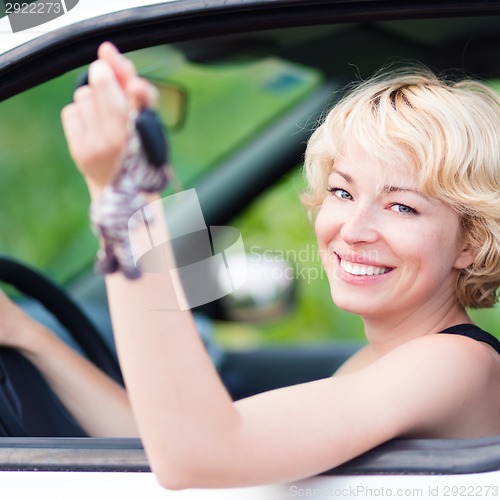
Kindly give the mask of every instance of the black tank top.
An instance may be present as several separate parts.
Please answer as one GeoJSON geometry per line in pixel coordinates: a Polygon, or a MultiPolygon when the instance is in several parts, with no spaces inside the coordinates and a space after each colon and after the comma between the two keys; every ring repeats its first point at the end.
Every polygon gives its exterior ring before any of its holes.
{"type": "Polygon", "coordinates": [[[492,346],[500,355],[500,342],[497,338],[473,324],[460,324],[451,327],[437,333],[453,334],[460,335],[468,337],[477,341],[484,342],[492,346]]]}

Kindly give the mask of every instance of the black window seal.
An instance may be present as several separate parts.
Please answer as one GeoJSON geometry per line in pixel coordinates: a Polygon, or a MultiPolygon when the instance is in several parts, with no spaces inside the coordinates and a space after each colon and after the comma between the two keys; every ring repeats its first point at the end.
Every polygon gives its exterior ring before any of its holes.
{"type": "Polygon", "coordinates": [[[20,46],[0,56],[0,76],[2,83],[0,90],[0,101],[75,68],[91,62],[95,57],[96,48],[103,40],[111,40],[124,51],[134,50],[164,43],[169,43],[221,35],[270,29],[336,23],[473,16],[473,17],[500,14],[500,0],[443,0],[436,2],[409,0],[402,2],[394,0],[336,0],[183,0],[156,5],[134,8],[90,19],[65,27],[20,46]]]}
{"type": "Polygon", "coordinates": [[[469,439],[396,439],[386,443],[346,463],[339,467],[325,473],[327,475],[439,475],[473,474],[500,470],[500,436],[469,439]]]}

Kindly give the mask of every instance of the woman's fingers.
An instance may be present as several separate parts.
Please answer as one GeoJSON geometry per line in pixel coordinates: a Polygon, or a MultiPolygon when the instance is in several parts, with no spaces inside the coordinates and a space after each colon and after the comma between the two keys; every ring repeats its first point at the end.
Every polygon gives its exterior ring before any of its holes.
{"type": "Polygon", "coordinates": [[[97,116],[98,108],[95,98],[91,89],[89,86],[84,86],[76,90],[74,94],[74,102],[79,110],[80,118],[84,131],[85,136],[92,134],[99,125],[99,120],[97,116]]]}
{"type": "Polygon", "coordinates": [[[88,181],[97,191],[112,181],[124,151],[127,137],[127,128],[130,107],[126,96],[118,81],[115,73],[109,64],[102,60],[97,60],[89,66],[89,84],[79,88],[75,91],[73,104],[66,107],[62,113],[63,125],[72,157],[88,181]]]}
{"type": "Polygon", "coordinates": [[[110,66],[102,60],[97,60],[89,67],[89,82],[95,104],[94,115],[94,119],[99,121],[100,134],[113,144],[121,143],[125,140],[127,123],[129,111],[129,107],[126,96],[120,86],[115,74],[110,66]]]}
{"type": "Polygon", "coordinates": [[[137,76],[134,64],[120,53],[116,47],[111,42],[105,42],[98,48],[98,58],[108,63],[114,72],[119,83],[123,90],[126,88],[131,79],[137,76]]]}
{"type": "Polygon", "coordinates": [[[86,129],[80,111],[75,103],[71,103],[63,108],[61,115],[61,119],[65,136],[67,141],[71,156],[75,159],[80,156],[79,150],[81,143],[81,138],[85,135],[86,129]]]}
{"type": "Polygon", "coordinates": [[[98,190],[111,182],[123,155],[128,133],[129,115],[132,108],[139,110],[145,107],[153,106],[156,100],[157,90],[144,79],[138,77],[134,65],[127,59],[110,43],[104,43],[99,48],[98,59],[89,66],[89,83],[75,91],[73,104],[66,107],[62,113],[63,125],[72,157],[88,181],[98,190]]]}
{"type": "Polygon", "coordinates": [[[156,88],[143,78],[136,77],[131,79],[126,89],[126,92],[134,107],[139,110],[148,107],[153,107],[156,103],[158,96],[158,92],[156,88]]]}
{"type": "Polygon", "coordinates": [[[107,107],[112,106],[121,110],[125,109],[127,105],[124,92],[120,85],[116,74],[111,66],[103,60],[96,60],[89,66],[89,86],[94,92],[98,102],[101,107],[107,107]]]}
{"type": "Polygon", "coordinates": [[[105,42],[98,48],[98,56],[100,60],[107,62],[115,74],[117,80],[121,87],[125,91],[133,106],[137,109],[153,106],[157,100],[156,96],[157,92],[155,88],[145,80],[137,76],[137,72],[133,63],[118,51],[116,47],[109,42],[105,42]]]}

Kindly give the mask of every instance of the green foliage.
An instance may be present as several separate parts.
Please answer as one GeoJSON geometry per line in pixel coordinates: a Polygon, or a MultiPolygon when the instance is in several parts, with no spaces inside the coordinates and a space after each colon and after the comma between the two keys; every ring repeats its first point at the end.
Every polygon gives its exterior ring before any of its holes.
{"type": "Polygon", "coordinates": [[[138,51],[132,55],[142,74],[157,84],[160,91],[159,111],[161,116],[167,113],[164,107],[169,107],[168,99],[163,100],[163,83],[177,86],[185,92],[184,119],[181,125],[169,130],[172,160],[181,183],[190,188],[204,173],[218,166],[221,162],[244,145],[285,112],[310,94],[321,82],[322,76],[317,70],[272,57],[248,61],[209,65],[199,64],[187,61],[182,54],[167,45],[152,50],[138,51]]]}
{"type": "Polygon", "coordinates": [[[11,255],[47,271],[57,279],[66,279],[89,262],[96,245],[88,224],[87,209],[89,199],[82,179],[70,159],[65,142],[60,119],[60,110],[70,101],[76,73],[72,72],[46,85],[42,85],[23,93],[0,104],[0,161],[2,176],[0,187],[0,252],[11,255]],[[74,241],[79,241],[71,262],[64,258],[70,246],[75,248],[74,241]]]}
{"type": "MultiPolygon", "coordinates": [[[[84,183],[69,156],[60,121],[60,110],[71,100],[78,69],[0,104],[0,163],[2,167],[2,181],[0,185],[0,252],[16,257],[46,271],[59,281],[65,281],[88,267],[93,260],[97,246],[96,240],[89,227],[87,211],[89,200],[84,183]]],[[[229,154],[240,147],[278,116],[305,96],[320,83],[320,75],[314,70],[273,58],[219,66],[204,66],[191,63],[171,47],[164,46],[136,52],[132,56],[140,71],[160,84],[165,81],[179,85],[186,93],[185,112],[186,118],[181,126],[169,131],[172,160],[183,186],[192,186],[195,181],[229,154]]]]}

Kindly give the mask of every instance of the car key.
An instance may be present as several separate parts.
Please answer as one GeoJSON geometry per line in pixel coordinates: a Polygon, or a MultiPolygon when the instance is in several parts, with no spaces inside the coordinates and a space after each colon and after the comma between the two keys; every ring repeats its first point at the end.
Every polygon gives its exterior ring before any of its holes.
{"type": "Polygon", "coordinates": [[[163,126],[156,111],[151,108],[146,107],[138,113],[135,122],[136,129],[140,138],[144,152],[148,160],[149,164],[157,168],[161,168],[167,163],[168,157],[168,151],[166,137],[163,130],[163,126]]]}
{"type": "MultiPolygon", "coordinates": [[[[156,168],[161,168],[168,162],[168,149],[166,137],[163,130],[163,126],[157,112],[151,108],[147,107],[139,111],[135,121],[135,125],[143,150],[148,161],[148,164],[156,168]]],[[[77,79],[75,90],[78,88],[88,84],[88,72],[83,72],[77,79]]]]}
{"type": "MultiPolygon", "coordinates": [[[[147,201],[146,192],[161,192],[167,185],[169,181],[167,162],[168,158],[167,141],[158,114],[150,107],[133,114],[133,126],[126,146],[122,164],[113,181],[100,199],[92,202],[90,209],[90,217],[93,228],[101,235],[101,245],[96,260],[96,268],[99,273],[104,274],[120,271],[129,279],[137,279],[142,274],[135,261],[130,242],[129,233],[130,229],[129,222],[136,212],[144,207],[147,201]]],[[[77,77],[76,88],[88,85],[88,72],[77,77]]],[[[141,212],[149,224],[154,220],[141,212]]]]}

